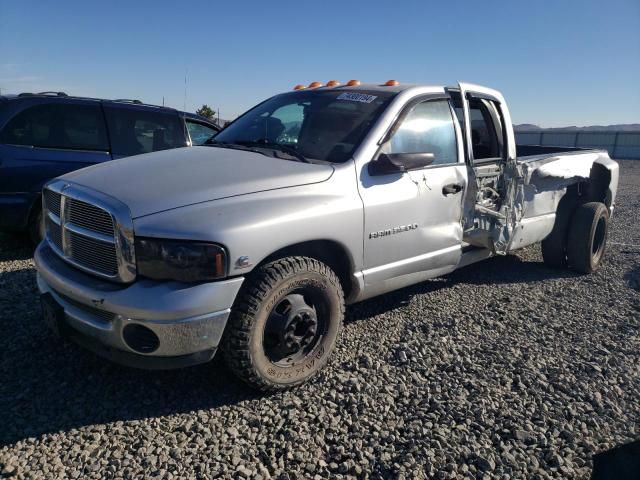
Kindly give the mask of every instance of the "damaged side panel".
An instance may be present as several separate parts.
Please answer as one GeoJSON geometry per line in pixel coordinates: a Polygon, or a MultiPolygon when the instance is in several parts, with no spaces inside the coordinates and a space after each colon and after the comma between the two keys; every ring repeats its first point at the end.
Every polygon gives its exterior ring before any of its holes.
{"type": "MultiPolygon", "coordinates": [[[[493,253],[502,254],[507,252],[514,227],[518,220],[518,198],[521,193],[518,188],[518,180],[521,176],[516,159],[516,148],[510,113],[504,98],[500,92],[482,86],[464,83],[459,83],[459,87],[464,120],[465,148],[467,155],[469,174],[469,189],[465,203],[465,242],[473,246],[488,249],[493,253]],[[487,147],[478,142],[479,134],[471,119],[470,106],[471,102],[492,102],[495,115],[491,115],[490,109],[485,109],[492,119],[484,118],[487,128],[494,132],[492,153],[501,152],[501,158],[489,158],[489,163],[475,164],[476,148],[487,147]]],[[[483,160],[487,156],[485,151],[483,156],[477,157],[483,160]]]]}
{"type": "Polygon", "coordinates": [[[512,226],[506,251],[515,250],[543,240],[553,230],[556,219],[556,213],[562,200],[570,189],[572,193],[571,201],[575,204],[591,201],[603,202],[611,211],[615,197],[618,177],[618,164],[609,159],[606,152],[590,151],[561,153],[550,156],[539,156],[523,157],[518,160],[520,176],[516,181],[519,193],[515,198],[513,209],[517,213],[512,226]]]}
{"type": "Polygon", "coordinates": [[[603,202],[612,212],[618,179],[618,164],[610,159],[606,151],[591,150],[553,151],[544,154],[517,157],[517,150],[509,110],[501,93],[478,85],[459,83],[459,101],[463,114],[463,129],[469,181],[464,204],[463,239],[466,244],[488,250],[493,254],[503,255],[509,252],[543,240],[554,229],[558,207],[573,209],[576,204],[592,201],[603,202]],[[471,116],[471,108],[475,109],[475,120],[471,116]],[[482,121],[478,116],[479,111],[482,115],[482,121]]]}

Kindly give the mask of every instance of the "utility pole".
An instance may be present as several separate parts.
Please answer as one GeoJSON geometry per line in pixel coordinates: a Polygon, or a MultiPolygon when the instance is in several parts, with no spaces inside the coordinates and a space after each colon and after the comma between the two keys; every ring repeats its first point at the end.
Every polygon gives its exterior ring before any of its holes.
{"type": "Polygon", "coordinates": [[[164,108],[165,104],[165,98],[163,95],[162,100],[162,105],[164,108]]]}

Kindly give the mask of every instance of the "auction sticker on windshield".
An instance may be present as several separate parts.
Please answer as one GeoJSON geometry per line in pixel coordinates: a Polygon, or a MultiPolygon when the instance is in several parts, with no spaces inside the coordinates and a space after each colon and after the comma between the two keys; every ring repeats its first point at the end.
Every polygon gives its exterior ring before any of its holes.
{"type": "Polygon", "coordinates": [[[377,96],[365,94],[357,93],[350,93],[346,92],[341,94],[337,97],[337,100],[345,100],[366,103],[370,103],[374,101],[377,97],[377,96]]]}

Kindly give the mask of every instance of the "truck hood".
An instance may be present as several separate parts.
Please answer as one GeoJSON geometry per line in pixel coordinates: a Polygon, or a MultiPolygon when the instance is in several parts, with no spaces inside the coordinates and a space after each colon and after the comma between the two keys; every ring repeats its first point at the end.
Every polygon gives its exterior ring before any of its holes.
{"type": "Polygon", "coordinates": [[[67,174],[60,178],[100,191],[115,198],[126,204],[134,218],[185,206],[239,195],[322,182],[330,178],[334,169],[329,165],[310,164],[268,157],[254,152],[212,147],[185,147],[129,157],[96,165],[67,174]]]}

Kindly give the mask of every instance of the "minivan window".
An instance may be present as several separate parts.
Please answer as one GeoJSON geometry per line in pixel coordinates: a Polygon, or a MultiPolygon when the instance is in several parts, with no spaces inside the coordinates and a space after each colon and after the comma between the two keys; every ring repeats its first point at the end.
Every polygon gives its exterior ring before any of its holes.
{"type": "Polygon", "coordinates": [[[389,142],[385,147],[388,153],[434,153],[434,165],[450,164],[458,162],[457,151],[457,145],[454,122],[448,100],[438,100],[436,101],[425,101],[415,106],[403,120],[389,142]]]}
{"type": "Polygon", "coordinates": [[[113,154],[127,156],[186,146],[185,128],[179,116],[175,112],[165,113],[128,108],[120,108],[105,105],[105,110],[113,154]]]}
{"type": "Polygon", "coordinates": [[[191,121],[187,119],[186,122],[187,127],[191,140],[193,146],[202,145],[214,135],[218,132],[213,127],[200,123],[191,121]]]}
{"type": "Polygon", "coordinates": [[[108,151],[108,145],[106,131],[101,110],[99,105],[65,104],[43,104],[27,108],[19,113],[10,120],[0,134],[0,143],[7,144],[31,146],[43,148],[108,151]]]}

